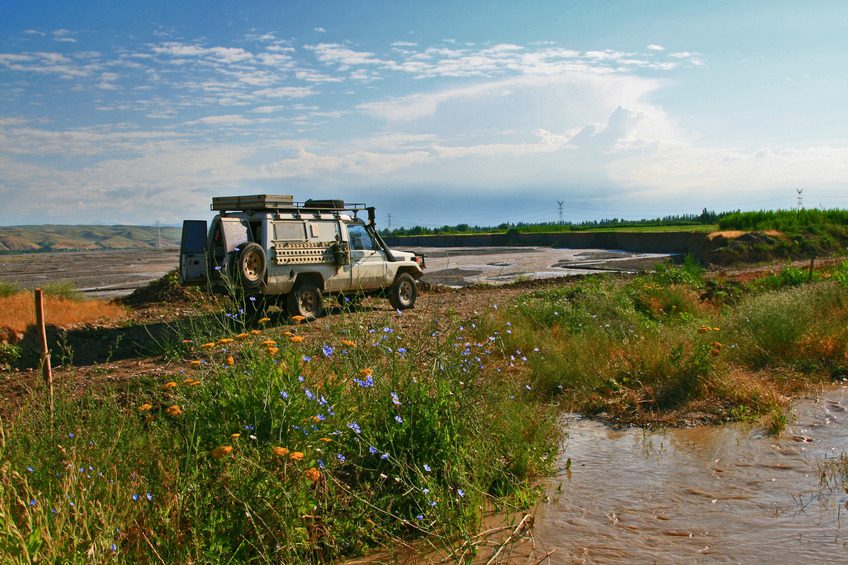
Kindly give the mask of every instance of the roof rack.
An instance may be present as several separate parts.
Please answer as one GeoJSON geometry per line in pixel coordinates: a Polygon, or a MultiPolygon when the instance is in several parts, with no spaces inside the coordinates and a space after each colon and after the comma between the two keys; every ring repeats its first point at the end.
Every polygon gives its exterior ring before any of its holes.
{"type": "Polygon", "coordinates": [[[270,211],[293,210],[330,211],[357,211],[366,209],[366,205],[362,203],[346,203],[342,200],[329,199],[321,200],[308,200],[304,202],[293,202],[293,195],[249,195],[243,196],[213,197],[210,210],[222,212],[231,211],[270,211]]]}

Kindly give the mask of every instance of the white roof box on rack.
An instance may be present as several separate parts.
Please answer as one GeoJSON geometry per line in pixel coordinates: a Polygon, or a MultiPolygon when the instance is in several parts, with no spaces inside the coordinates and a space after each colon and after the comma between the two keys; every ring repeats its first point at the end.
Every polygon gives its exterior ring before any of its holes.
{"type": "Polygon", "coordinates": [[[264,210],[291,209],[295,207],[292,195],[248,195],[244,196],[213,197],[211,211],[231,211],[264,210]]]}

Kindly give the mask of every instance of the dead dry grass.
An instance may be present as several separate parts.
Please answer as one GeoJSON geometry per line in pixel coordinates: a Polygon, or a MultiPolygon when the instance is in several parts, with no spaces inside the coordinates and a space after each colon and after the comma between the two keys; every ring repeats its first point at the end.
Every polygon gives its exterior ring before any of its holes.
{"type": "MultiPolygon", "coordinates": [[[[43,300],[45,324],[63,328],[80,324],[92,323],[104,318],[114,321],[127,317],[127,313],[124,308],[116,304],[99,300],[72,300],[64,298],[45,296],[43,300]]],[[[0,328],[8,328],[17,333],[24,333],[27,327],[36,323],[34,294],[22,292],[12,296],[0,298],[0,328]]]]}

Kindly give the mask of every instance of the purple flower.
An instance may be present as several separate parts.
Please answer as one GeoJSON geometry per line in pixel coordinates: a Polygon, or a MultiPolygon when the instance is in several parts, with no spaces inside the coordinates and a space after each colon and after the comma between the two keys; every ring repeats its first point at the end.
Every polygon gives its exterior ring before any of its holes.
{"type": "Polygon", "coordinates": [[[370,446],[369,448],[369,452],[372,454],[374,454],[378,453],[378,451],[374,446],[370,446]]]}
{"type": "Polygon", "coordinates": [[[332,347],[328,346],[329,345],[324,345],[322,349],[322,351],[325,357],[329,357],[333,355],[334,351],[333,351],[332,347]]]}
{"type": "Polygon", "coordinates": [[[428,464],[424,464],[423,467],[425,471],[430,472],[431,470],[431,469],[428,464]]]}
{"type": "Polygon", "coordinates": [[[344,462],[346,460],[345,456],[341,454],[337,454],[337,458],[338,458],[340,462],[344,462]]]}
{"type": "Polygon", "coordinates": [[[354,431],[355,433],[360,434],[361,430],[357,423],[357,422],[354,421],[347,424],[347,427],[354,431]]]}
{"type": "Polygon", "coordinates": [[[395,392],[391,392],[392,400],[392,401],[395,405],[399,405],[403,404],[399,401],[397,394],[395,392]]]}
{"type": "Polygon", "coordinates": [[[403,419],[399,416],[395,415],[394,418],[397,422],[402,423],[403,423],[403,419]]]}
{"type": "Polygon", "coordinates": [[[461,488],[460,490],[458,487],[457,492],[460,497],[464,497],[465,496],[465,492],[461,488]]]}

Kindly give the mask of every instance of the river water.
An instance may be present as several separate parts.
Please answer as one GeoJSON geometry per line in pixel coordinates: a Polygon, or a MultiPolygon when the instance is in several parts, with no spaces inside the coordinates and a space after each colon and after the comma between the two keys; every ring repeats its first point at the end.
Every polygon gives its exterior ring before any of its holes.
{"type": "Polygon", "coordinates": [[[847,497],[844,488],[822,486],[821,469],[823,462],[848,452],[848,387],[838,385],[797,403],[788,430],[775,439],[740,425],[713,426],[652,432],[635,429],[616,430],[597,422],[576,416],[567,419],[568,439],[559,462],[561,470],[549,485],[549,501],[537,508],[534,537],[545,552],[554,550],[549,563],[848,563],[848,536],[842,522],[848,521],[847,497]]]}

